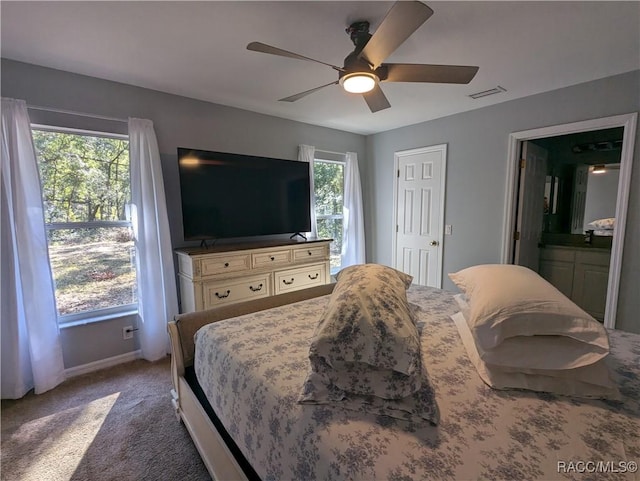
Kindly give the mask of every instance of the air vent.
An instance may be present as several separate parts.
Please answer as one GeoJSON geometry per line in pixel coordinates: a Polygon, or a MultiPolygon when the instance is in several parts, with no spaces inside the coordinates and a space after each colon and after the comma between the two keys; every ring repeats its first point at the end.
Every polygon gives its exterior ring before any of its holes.
{"type": "Polygon", "coordinates": [[[488,96],[504,92],[506,92],[506,89],[500,86],[497,86],[497,87],[487,90],[479,92],[470,95],[468,96],[474,99],[477,99],[488,96]]]}

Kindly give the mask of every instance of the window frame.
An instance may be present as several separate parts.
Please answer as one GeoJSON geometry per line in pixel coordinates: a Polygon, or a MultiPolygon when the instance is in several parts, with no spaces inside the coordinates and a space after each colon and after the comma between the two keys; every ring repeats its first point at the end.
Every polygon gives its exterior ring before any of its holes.
{"type": "MultiPolygon", "coordinates": [[[[331,220],[340,219],[342,227],[342,231],[344,234],[344,199],[345,183],[344,174],[346,167],[346,158],[343,160],[337,160],[318,157],[314,157],[314,164],[320,162],[330,164],[340,164],[343,169],[343,176],[342,189],[343,205],[341,214],[335,214],[319,215],[318,213],[317,204],[314,203],[315,216],[316,220],[316,226],[318,220],[331,220]]],[[[339,267],[334,268],[330,266],[330,274],[333,275],[343,268],[341,259],[339,267]]],[[[314,176],[314,198],[316,194],[315,191],[315,173],[314,176]]],[[[343,242],[341,238],[339,242],[343,242]]]]}
{"type": "MultiPolygon", "coordinates": [[[[138,302],[60,315],[56,305],[57,323],[60,328],[69,327],[134,315],[138,314],[138,302]]],[[[47,232],[51,231],[81,229],[116,228],[134,228],[131,219],[119,221],[92,221],[43,223],[47,232]]],[[[33,130],[64,134],[79,135],[90,137],[97,137],[120,140],[130,142],[129,135],[124,134],[56,126],[37,123],[31,123],[30,128],[33,136],[33,130]]],[[[54,282],[54,296],[57,304],[57,289],[54,282]]],[[[131,189],[131,166],[129,162],[129,176],[131,189]]],[[[49,257],[49,243],[47,237],[47,252],[49,257]]],[[[132,266],[136,271],[136,280],[138,274],[136,265],[132,266]]],[[[42,186],[40,186],[41,198],[42,196],[42,186]]],[[[52,270],[50,259],[49,264],[52,270]]]]}

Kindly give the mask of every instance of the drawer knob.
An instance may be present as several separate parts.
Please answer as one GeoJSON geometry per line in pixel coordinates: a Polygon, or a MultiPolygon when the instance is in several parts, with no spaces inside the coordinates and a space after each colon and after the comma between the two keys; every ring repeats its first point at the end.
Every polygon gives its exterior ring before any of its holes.
{"type": "Polygon", "coordinates": [[[217,292],[216,291],[215,296],[219,299],[223,299],[229,297],[230,293],[230,290],[227,290],[226,293],[222,294],[221,294],[217,292]]]}
{"type": "Polygon", "coordinates": [[[283,283],[286,285],[292,285],[294,282],[294,278],[291,278],[290,282],[285,279],[283,279],[283,283]]]}
{"type": "Polygon", "coordinates": [[[319,273],[315,273],[313,276],[310,274],[308,275],[309,279],[314,280],[318,278],[319,277],[319,273]]]}
{"type": "Polygon", "coordinates": [[[308,251],[308,255],[311,256],[312,254],[312,252],[310,251],[308,251]]]}
{"type": "Polygon", "coordinates": [[[263,284],[262,283],[257,286],[259,287],[254,287],[250,285],[249,287],[252,292],[256,292],[261,290],[263,288],[263,284]]]}
{"type": "Polygon", "coordinates": [[[270,258],[271,261],[274,261],[275,259],[274,255],[273,257],[272,255],[270,258]]]}
{"type": "Polygon", "coordinates": [[[227,261],[224,265],[225,268],[229,267],[229,263],[227,261]]]}

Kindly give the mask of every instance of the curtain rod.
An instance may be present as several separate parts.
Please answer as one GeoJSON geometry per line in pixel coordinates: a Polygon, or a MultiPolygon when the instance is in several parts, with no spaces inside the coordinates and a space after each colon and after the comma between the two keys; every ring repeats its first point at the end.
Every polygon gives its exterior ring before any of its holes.
{"type": "Polygon", "coordinates": [[[85,113],[76,111],[60,109],[53,108],[40,106],[31,105],[27,105],[28,109],[38,110],[57,113],[71,115],[79,116],[97,119],[109,121],[113,121],[117,122],[128,123],[128,120],[119,118],[85,113]]]}
{"type": "Polygon", "coordinates": [[[337,152],[328,150],[320,149],[316,148],[315,151],[318,152],[327,153],[337,155],[346,155],[346,153],[344,152],[337,152]]]}

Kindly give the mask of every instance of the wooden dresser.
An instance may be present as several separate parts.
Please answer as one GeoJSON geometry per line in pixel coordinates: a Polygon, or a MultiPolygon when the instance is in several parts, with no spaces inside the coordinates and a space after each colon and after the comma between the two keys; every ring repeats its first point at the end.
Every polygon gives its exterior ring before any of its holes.
{"type": "Polygon", "coordinates": [[[329,248],[332,239],[301,241],[272,241],[214,246],[209,248],[188,248],[176,250],[178,261],[178,271],[181,299],[181,312],[186,313],[269,296],[325,284],[331,282],[329,248]]]}

